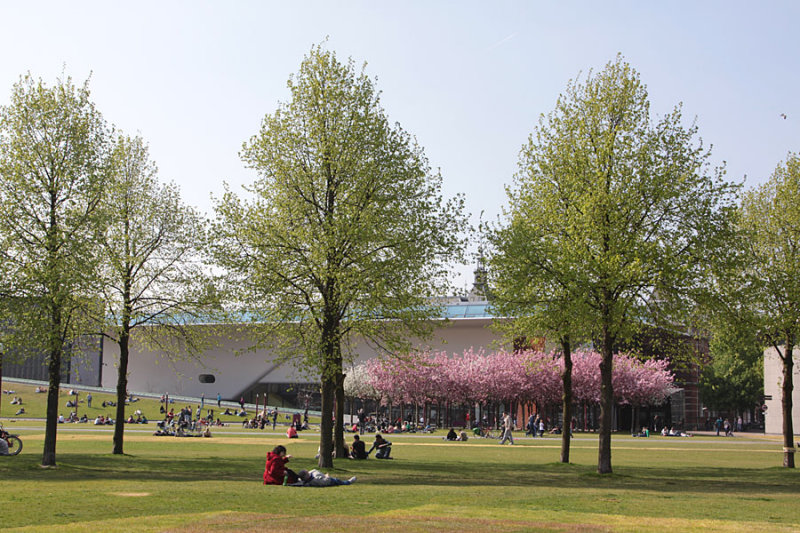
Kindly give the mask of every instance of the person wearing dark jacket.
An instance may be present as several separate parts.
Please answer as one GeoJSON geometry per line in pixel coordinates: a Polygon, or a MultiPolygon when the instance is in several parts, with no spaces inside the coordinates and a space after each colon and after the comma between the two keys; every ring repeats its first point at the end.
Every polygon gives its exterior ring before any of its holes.
{"type": "Polygon", "coordinates": [[[368,456],[373,450],[377,449],[376,454],[376,459],[391,459],[390,455],[391,451],[391,447],[392,443],[384,439],[380,434],[376,434],[374,443],[370,449],[367,453],[368,456]]]}
{"type": "Polygon", "coordinates": [[[351,458],[356,459],[367,459],[368,455],[366,451],[365,444],[360,438],[358,434],[355,434],[353,443],[351,447],[351,458]]]}

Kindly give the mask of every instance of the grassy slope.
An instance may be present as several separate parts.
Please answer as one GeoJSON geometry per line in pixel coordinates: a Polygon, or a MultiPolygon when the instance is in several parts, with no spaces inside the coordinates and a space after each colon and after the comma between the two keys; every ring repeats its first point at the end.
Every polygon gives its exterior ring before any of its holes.
{"type": "Polygon", "coordinates": [[[494,441],[472,440],[466,443],[444,443],[441,438],[393,437],[395,461],[337,461],[332,474],[340,477],[359,476],[355,486],[323,489],[303,489],[260,485],[265,452],[278,443],[288,444],[294,469],[314,467],[317,442],[312,434],[295,441],[261,433],[234,434],[235,428],[215,432],[213,439],[159,438],[132,432],[126,436],[126,456],[111,456],[111,434],[88,431],[62,431],[59,436],[57,470],[40,469],[42,430],[22,431],[26,450],[16,458],[0,458],[0,478],[5,481],[0,497],[4,528],[28,526],[36,532],[70,524],[64,531],[181,531],[232,530],[277,531],[286,530],[349,531],[482,530],[641,530],[655,527],[672,531],[720,530],[793,531],[800,529],[800,474],[780,468],[780,443],[766,439],[718,439],[614,438],[614,476],[595,475],[597,441],[588,437],[575,439],[571,465],[557,464],[558,442],[555,438],[522,441],[513,447],[501,447],[494,441]]]}
{"type": "MultiPolygon", "coordinates": [[[[3,380],[3,390],[12,390],[17,392],[11,395],[3,394],[0,409],[0,418],[12,420],[22,418],[45,418],[47,394],[35,393],[35,386],[11,382],[3,380]],[[20,406],[9,404],[14,396],[22,397],[25,414],[18,416],[14,416],[20,406]]],[[[113,417],[116,415],[116,407],[102,407],[102,401],[116,401],[116,394],[92,393],[93,399],[91,408],[86,404],[86,391],[79,391],[78,416],[86,415],[92,420],[100,414],[113,417]]],[[[160,403],[157,399],[142,398],[126,407],[126,415],[131,414],[138,409],[152,422],[163,419],[159,411],[160,403]]],[[[215,413],[224,423],[241,424],[243,418],[236,416],[228,416],[222,415],[217,407],[216,400],[207,398],[203,410],[203,415],[210,409],[214,409],[215,413]]],[[[69,395],[70,385],[65,385],[60,388],[59,395],[59,412],[67,417],[73,409],[66,407],[67,401],[76,398],[69,395]]],[[[175,402],[170,405],[177,412],[188,404],[175,402]]],[[[198,401],[188,405],[194,413],[199,404],[198,401]]],[[[278,423],[288,423],[283,412],[279,418],[278,423]]]]}

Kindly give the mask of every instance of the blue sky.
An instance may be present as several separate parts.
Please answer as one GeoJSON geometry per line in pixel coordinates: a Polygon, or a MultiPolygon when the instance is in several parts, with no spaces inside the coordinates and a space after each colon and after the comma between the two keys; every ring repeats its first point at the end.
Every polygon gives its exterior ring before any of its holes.
{"type": "Polygon", "coordinates": [[[235,191],[255,177],[237,158],[242,143],[257,132],[262,117],[288,96],[286,81],[312,46],[328,38],[328,47],[367,66],[368,75],[377,77],[387,115],[413,135],[424,148],[433,167],[442,169],[447,194],[464,193],[474,221],[482,210],[486,220],[497,216],[506,200],[503,185],[511,182],[520,148],[542,114],[550,111],[569,80],[591,69],[600,69],[619,52],[638,70],[649,89],[652,113],[660,116],[682,101],[687,123],[696,118],[701,138],[712,146],[715,163],[727,162],[728,179],[754,185],[764,180],[789,151],[800,151],[800,31],[800,2],[694,2],[472,2],[468,1],[344,2],[150,2],[0,2],[0,103],[7,103],[12,84],[27,70],[51,83],[63,71],[79,82],[91,75],[93,98],[108,121],[129,134],[140,133],[148,143],[162,179],[178,182],[186,202],[211,212],[211,194],[219,195],[226,180],[235,191]]]}

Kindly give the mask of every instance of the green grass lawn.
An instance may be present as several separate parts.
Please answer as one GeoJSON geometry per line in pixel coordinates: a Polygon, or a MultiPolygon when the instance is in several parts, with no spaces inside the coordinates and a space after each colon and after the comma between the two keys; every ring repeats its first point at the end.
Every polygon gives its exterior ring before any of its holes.
{"type": "Polygon", "coordinates": [[[614,437],[614,475],[596,475],[597,438],[579,435],[573,442],[572,465],[558,464],[559,439],[519,439],[516,446],[500,446],[496,441],[473,439],[465,443],[445,443],[440,436],[392,436],[394,461],[337,461],[330,474],[341,477],[359,476],[356,484],[347,487],[301,488],[261,485],[265,453],[278,443],[288,445],[293,469],[314,467],[318,441],[313,432],[291,441],[278,434],[248,431],[233,427],[216,430],[212,439],[153,437],[140,425],[126,433],[126,456],[111,456],[111,433],[80,425],[59,426],[57,469],[41,469],[43,430],[31,422],[4,423],[23,436],[25,448],[18,457],[0,457],[2,526],[4,530],[39,531],[135,531],[419,531],[442,530],[475,531],[800,531],[800,473],[781,468],[781,446],[779,440],[761,436],[728,439],[710,437],[633,439],[627,436],[614,437]]]}

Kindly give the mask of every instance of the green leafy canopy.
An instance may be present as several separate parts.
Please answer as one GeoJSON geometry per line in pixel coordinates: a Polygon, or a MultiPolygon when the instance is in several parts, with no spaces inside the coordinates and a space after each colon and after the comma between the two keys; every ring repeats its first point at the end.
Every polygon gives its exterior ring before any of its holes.
{"type": "Polygon", "coordinates": [[[290,99],[264,118],[260,131],[244,145],[240,157],[259,174],[245,199],[228,190],[217,204],[218,220],[213,232],[220,238],[216,257],[229,273],[230,292],[241,307],[267,323],[269,337],[281,331],[289,352],[305,355],[311,367],[319,371],[326,365],[320,354],[329,340],[347,352],[348,340],[360,334],[388,351],[407,349],[407,336],[429,332],[429,325],[421,320],[438,312],[429,299],[446,291],[448,262],[460,259],[464,230],[463,198],[445,200],[441,193],[441,175],[432,171],[421,147],[398,124],[389,124],[373,80],[355,68],[353,62],[341,63],[333,53],[316,46],[301,64],[299,72],[289,80],[290,99]],[[327,340],[320,334],[332,319],[342,326],[327,340]]]}

